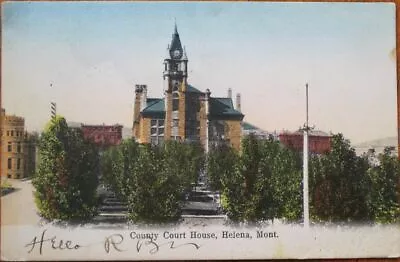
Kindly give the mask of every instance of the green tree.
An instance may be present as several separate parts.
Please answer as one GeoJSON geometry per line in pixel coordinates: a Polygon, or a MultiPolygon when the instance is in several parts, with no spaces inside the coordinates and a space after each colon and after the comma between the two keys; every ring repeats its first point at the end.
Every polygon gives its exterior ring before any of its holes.
{"type": "Polygon", "coordinates": [[[299,218],[301,213],[300,176],[300,160],[297,154],[285,148],[277,141],[275,141],[271,138],[267,140],[259,140],[254,136],[251,135],[244,138],[242,142],[242,151],[238,154],[224,148],[213,150],[208,157],[208,173],[212,178],[212,184],[220,186],[222,190],[222,201],[223,207],[231,220],[236,221],[245,221],[252,222],[277,218],[283,218],[291,221],[299,218]]]}
{"type": "Polygon", "coordinates": [[[271,166],[271,172],[272,174],[270,179],[272,195],[274,206],[273,208],[274,212],[270,214],[277,218],[281,218],[287,221],[297,221],[301,218],[302,212],[302,201],[303,197],[301,183],[302,185],[302,160],[298,152],[296,152],[284,147],[278,141],[269,141],[270,145],[266,148],[272,148],[273,150],[270,149],[267,160],[271,166]]]}
{"type": "Polygon", "coordinates": [[[200,145],[181,143],[174,141],[167,141],[164,145],[155,147],[148,145],[138,145],[134,140],[126,140],[118,147],[109,150],[102,156],[102,170],[105,183],[123,200],[127,201],[128,205],[128,210],[130,219],[137,222],[145,222],[154,223],[175,221],[180,218],[184,192],[188,190],[193,182],[195,182],[203,164],[203,153],[200,145]]]}
{"type": "Polygon", "coordinates": [[[207,157],[207,176],[209,185],[212,190],[222,190],[222,181],[231,177],[238,159],[237,154],[234,149],[230,146],[224,143],[222,143],[211,148],[211,149],[207,157]]]}
{"type": "Polygon", "coordinates": [[[34,177],[32,182],[35,188],[35,201],[42,216],[48,219],[59,219],[63,220],[78,219],[86,219],[91,217],[96,213],[97,205],[97,200],[96,191],[98,183],[98,166],[99,162],[98,153],[94,146],[83,139],[82,131],[69,129],[65,120],[63,117],[57,116],[57,118],[51,121],[47,126],[40,138],[39,147],[40,160],[37,172],[34,177]]]}
{"type": "Polygon", "coordinates": [[[131,175],[138,161],[137,157],[139,153],[139,145],[132,139],[123,140],[119,147],[111,147],[103,153],[101,160],[101,165],[102,181],[110,190],[116,194],[117,198],[123,201],[127,201],[130,189],[129,185],[130,183],[131,175]]]}
{"type": "Polygon", "coordinates": [[[379,164],[376,165],[370,168],[368,173],[371,183],[371,187],[369,191],[369,205],[370,211],[375,221],[382,223],[398,222],[400,219],[400,207],[399,203],[400,197],[400,163],[399,159],[395,156],[393,147],[386,147],[383,153],[379,154],[378,157],[379,164]]]}
{"type": "Polygon", "coordinates": [[[369,184],[368,176],[366,174],[369,167],[367,159],[356,155],[354,148],[351,147],[350,141],[345,139],[342,134],[333,135],[332,142],[332,149],[327,155],[313,156],[310,162],[310,187],[311,213],[314,218],[329,221],[362,221],[370,219],[367,204],[367,199],[369,184]]]}

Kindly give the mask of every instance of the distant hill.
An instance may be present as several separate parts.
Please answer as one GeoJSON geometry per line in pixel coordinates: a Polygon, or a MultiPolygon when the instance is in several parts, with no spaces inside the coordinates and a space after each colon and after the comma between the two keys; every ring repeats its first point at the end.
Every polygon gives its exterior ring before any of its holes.
{"type": "Polygon", "coordinates": [[[377,139],[360,143],[353,145],[355,149],[357,154],[360,155],[365,152],[366,152],[370,149],[375,149],[375,152],[378,154],[382,152],[383,152],[384,148],[392,146],[397,148],[397,144],[398,142],[397,137],[387,137],[385,138],[377,139]]]}

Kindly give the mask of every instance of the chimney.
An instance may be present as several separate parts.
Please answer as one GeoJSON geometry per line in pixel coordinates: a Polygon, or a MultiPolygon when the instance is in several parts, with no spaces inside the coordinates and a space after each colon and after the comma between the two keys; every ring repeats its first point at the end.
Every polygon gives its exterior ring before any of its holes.
{"type": "Polygon", "coordinates": [[[236,110],[240,112],[241,112],[241,96],[239,92],[236,96],[236,110]]]}
{"type": "Polygon", "coordinates": [[[232,89],[230,88],[228,88],[228,93],[227,97],[231,99],[232,99],[232,89]]]}
{"type": "Polygon", "coordinates": [[[145,85],[141,85],[142,92],[141,97],[141,111],[145,108],[147,107],[147,86],[145,85]]]}
{"type": "Polygon", "coordinates": [[[211,93],[209,89],[206,89],[205,102],[206,114],[208,115],[210,113],[210,109],[209,100],[211,96],[211,93]]]}

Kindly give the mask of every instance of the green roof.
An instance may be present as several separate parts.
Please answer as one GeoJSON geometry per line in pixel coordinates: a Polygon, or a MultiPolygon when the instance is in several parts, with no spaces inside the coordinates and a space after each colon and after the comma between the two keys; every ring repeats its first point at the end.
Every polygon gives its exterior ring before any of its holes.
{"type": "Polygon", "coordinates": [[[201,93],[199,94],[204,93],[202,92],[196,88],[191,85],[188,84],[187,87],[186,91],[188,92],[197,93],[201,93]]]}
{"type": "Polygon", "coordinates": [[[243,118],[244,116],[242,113],[234,109],[233,103],[231,98],[219,98],[211,97],[210,100],[210,114],[211,116],[224,117],[234,117],[243,118]]]}
{"type": "Polygon", "coordinates": [[[142,114],[147,115],[161,114],[165,114],[165,108],[164,99],[158,98],[148,98],[147,101],[147,107],[142,110],[142,114]]]}
{"type": "MultiPolygon", "coordinates": [[[[243,119],[244,115],[240,112],[234,109],[233,103],[231,98],[220,98],[210,97],[210,114],[211,118],[218,119],[243,119]]],[[[141,113],[146,116],[165,116],[165,104],[163,98],[147,98],[147,107],[142,110],[141,113]]],[[[188,85],[188,92],[203,93],[192,86],[188,85]]]]}
{"type": "Polygon", "coordinates": [[[261,129],[247,122],[243,122],[242,125],[243,129],[246,130],[258,130],[261,129]]]}

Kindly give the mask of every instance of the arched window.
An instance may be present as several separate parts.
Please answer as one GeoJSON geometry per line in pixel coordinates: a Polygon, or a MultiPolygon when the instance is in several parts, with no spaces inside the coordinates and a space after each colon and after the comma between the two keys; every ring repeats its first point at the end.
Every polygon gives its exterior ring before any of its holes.
{"type": "Polygon", "coordinates": [[[179,109],[179,96],[178,92],[173,92],[172,97],[172,111],[178,111],[179,109]]]}

